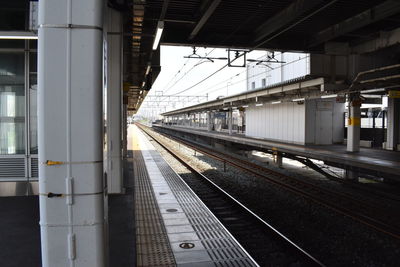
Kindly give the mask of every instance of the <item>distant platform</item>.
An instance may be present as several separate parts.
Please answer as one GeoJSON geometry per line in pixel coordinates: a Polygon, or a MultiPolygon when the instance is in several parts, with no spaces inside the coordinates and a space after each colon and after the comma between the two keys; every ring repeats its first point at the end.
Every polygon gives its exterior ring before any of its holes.
{"type": "Polygon", "coordinates": [[[181,132],[210,138],[222,141],[226,141],[243,145],[250,146],[255,149],[259,149],[270,150],[275,149],[280,152],[309,158],[324,161],[326,164],[343,168],[381,174],[388,176],[392,179],[400,181],[400,152],[368,148],[360,148],[360,152],[346,152],[346,145],[305,145],[307,146],[272,141],[263,139],[248,137],[242,134],[235,134],[229,135],[228,133],[189,128],[177,126],[153,125],[153,127],[167,130],[181,132]]]}
{"type": "Polygon", "coordinates": [[[186,184],[172,169],[135,125],[130,125],[129,130],[129,136],[128,147],[133,150],[135,181],[135,203],[137,266],[258,266],[255,262],[186,184]]]}

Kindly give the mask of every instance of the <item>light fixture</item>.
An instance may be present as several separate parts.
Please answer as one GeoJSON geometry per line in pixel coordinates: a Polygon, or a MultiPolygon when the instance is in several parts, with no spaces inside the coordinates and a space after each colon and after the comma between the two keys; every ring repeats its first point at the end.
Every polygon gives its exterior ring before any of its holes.
{"type": "Polygon", "coordinates": [[[147,76],[149,74],[151,66],[149,65],[148,64],[145,75],[147,76]]]}
{"type": "Polygon", "coordinates": [[[271,104],[279,104],[283,102],[281,101],[275,101],[271,102],[271,104]]]}
{"type": "Polygon", "coordinates": [[[22,40],[31,39],[38,39],[38,36],[31,32],[23,31],[25,32],[11,31],[0,31],[0,39],[24,39],[22,40]]]}
{"type": "Polygon", "coordinates": [[[144,87],[146,83],[144,80],[142,83],[142,87],[144,87]]]}
{"type": "Polygon", "coordinates": [[[298,98],[296,99],[292,99],[293,103],[294,102],[304,101],[306,99],[304,98],[298,98]]]}
{"type": "Polygon", "coordinates": [[[334,94],[330,95],[322,95],[321,98],[332,98],[337,97],[337,94],[334,94]]]}
{"type": "Polygon", "coordinates": [[[248,105],[244,105],[241,107],[245,108],[250,107],[248,105]]]}
{"type": "Polygon", "coordinates": [[[155,50],[158,48],[158,44],[159,44],[164,27],[164,23],[163,21],[159,21],[157,25],[157,29],[156,34],[153,45],[152,49],[155,50]]]}
{"type": "Polygon", "coordinates": [[[144,93],[143,92],[143,90],[140,90],[140,94],[144,93]]]}
{"type": "Polygon", "coordinates": [[[256,103],[255,106],[263,106],[263,103],[256,103]]]}

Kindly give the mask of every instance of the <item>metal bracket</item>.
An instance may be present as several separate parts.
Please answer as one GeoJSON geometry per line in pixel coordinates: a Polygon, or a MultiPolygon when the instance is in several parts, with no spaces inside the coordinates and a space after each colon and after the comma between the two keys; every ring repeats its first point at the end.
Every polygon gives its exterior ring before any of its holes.
{"type": "Polygon", "coordinates": [[[246,67],[246,56],[249,51],[249,50],[232,49],[228,49],[228,66],[231,67],[246,67]],[[232,64],[235,60],[240,59],[238,58],[243,57],[243,63],[241,64],[236,65],[232,64]],[[232,59],[231,54],[233,52],[233,57],[232,59]]]}

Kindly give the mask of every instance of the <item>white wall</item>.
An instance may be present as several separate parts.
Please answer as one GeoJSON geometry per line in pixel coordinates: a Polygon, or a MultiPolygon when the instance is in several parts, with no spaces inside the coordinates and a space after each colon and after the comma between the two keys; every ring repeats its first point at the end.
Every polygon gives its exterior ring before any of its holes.
{"type": "Polygon", "coordinates": [[[278,104],[267,104],[257,107],[253,104],[247,108],[245,113],[246,125],[246,136],[252,137],[263,138],[268,140],[299,144],[316,144],[320,145],[336,143],[343,143],[344,119],[344,115],[345,103],[336,103],[336,99],[313,99],[306,101],[303,105],[296,102],[285,102],[278,104]]]}
{"type": "Polygon", "coordinates": [[[246,119],[246,136],[262,138],[270,140],[292,143],[301,144],[305,144],[305,105],[300,105],[295,102],[286,102],[279,104],[264,104],[263,106],[257,107],[253,105],[246,109],[245,117],[246,119]]]}
{"type": "MultiPolygon", "coordinates": [[[[310,73],[310,55],[303,53],[289,53],[291,52],[284,53],[276,52],[275,57],[277,60],[286,62],[287,63],[264,63],[259,65],[255,65],[258,63],[248,63],[247,68],[247,90],[251,90],[253,81],[255,84],[255,89],[262,88],[262,79],[266,79],[266,86],[278,83],[299,77],[307,75],[310,73]],[[263,64],[266,64],[270,67],[268,67],[263,64]]],[[[266,53],[270,55],[270,53],[266,53]]]]}

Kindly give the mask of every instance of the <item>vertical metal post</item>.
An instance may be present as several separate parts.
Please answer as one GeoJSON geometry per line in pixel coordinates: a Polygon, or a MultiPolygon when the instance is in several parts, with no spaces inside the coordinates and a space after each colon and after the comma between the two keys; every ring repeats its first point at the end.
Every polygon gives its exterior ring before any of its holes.
{"type": "Polygon", "coordinates": [[[70,0],[40,0],[39,5],[38,78],[38,132],[40,172],[39,184],[42,266],[105,266],[104,204],[103,181],[102,98],[103,0],[74,1],[70,0]]]}
{"type": "Polygon", "coordinates": [[[24,132],[25,142],[25,177],[29,183],[31,175],[31,171],[30,148],[30,90],[29,92],[30,84],[30,64],[29,51],[30,49],[29,44],[29,40],[25,40],[24,65],[24,78],[25,106],[25,124],[24,128],[25,134],[24,132]]]}

